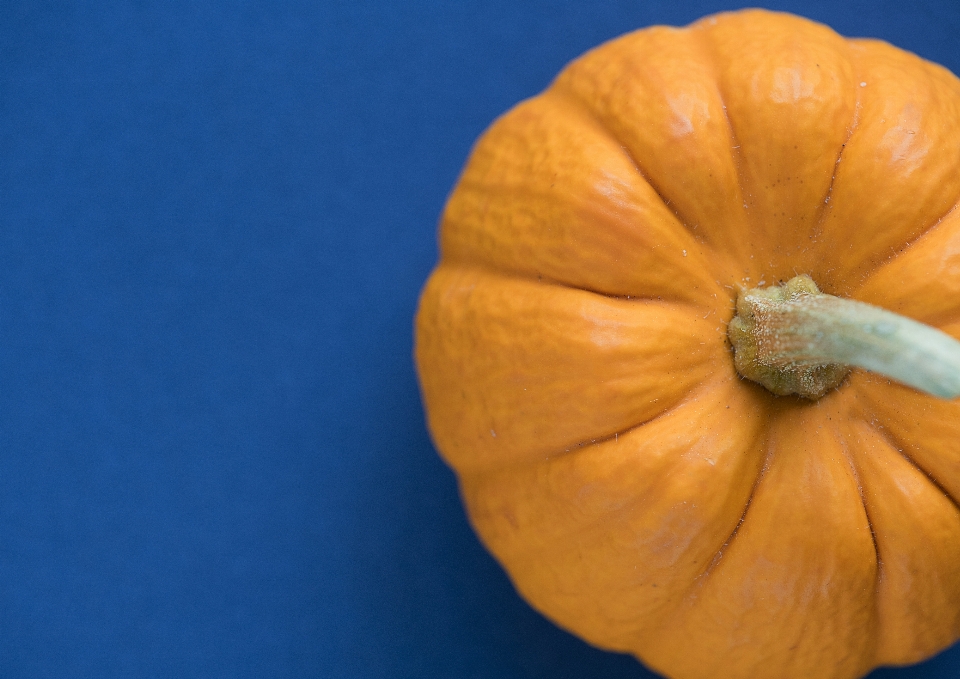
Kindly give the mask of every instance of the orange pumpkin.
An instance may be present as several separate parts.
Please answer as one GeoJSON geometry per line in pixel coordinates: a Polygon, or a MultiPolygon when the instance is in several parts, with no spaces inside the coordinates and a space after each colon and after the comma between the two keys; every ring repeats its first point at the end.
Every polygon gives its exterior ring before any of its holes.
{"type": "Polygon", "coordinates": [[[653,27],[611,41],[571,63],[547,90],[503,115],[479,140],[447,205],[441,223],[441,261],[423,290],[416,323],[416,358],[430,429],[442,457],[456,470],[472,525],[526,599],[551,620],[599,647],[631,653],[672,679],[857,677],[878,665],[916,663],[960,637],[960,405],[858,369],[820,397],[779,396],[737,374],[727,328],[741,292],[807,274],[829,295],[869,303],[960,337],[960,100],[960,82],[949,71],[877,40],[846,40],[823,26],[789,15],[754,10],[708,17],[686,28],[653,27]]]}

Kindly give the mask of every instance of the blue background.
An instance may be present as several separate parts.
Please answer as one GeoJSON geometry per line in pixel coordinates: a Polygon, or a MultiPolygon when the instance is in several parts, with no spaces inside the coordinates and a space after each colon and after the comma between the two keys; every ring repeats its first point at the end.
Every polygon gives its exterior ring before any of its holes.
{"type": "MultiPolygon", "coordinates": [[[[0,5],[0,676],[8,678],[123,677],[433,677],[652,678],[632,658],[599,652],[552,626],[524,604],[467,527],[452,474],[436,456],[426,432],[412,361],[412,323],[418,292],[436,259],[436,219],[474,139],[497,114],[543,88],[566,62],[599,42],[650,23],[684,24],[732,3],[685,1],[298,2],[4,0],[0,5]]],[[[953,1],[917,2],[774,2],[850,35],[880,37],[960,72],[960,8],[953,1]]],[[[877,671],[873,678],[958,677],[960,648],[915,668],[877,671]]]]}

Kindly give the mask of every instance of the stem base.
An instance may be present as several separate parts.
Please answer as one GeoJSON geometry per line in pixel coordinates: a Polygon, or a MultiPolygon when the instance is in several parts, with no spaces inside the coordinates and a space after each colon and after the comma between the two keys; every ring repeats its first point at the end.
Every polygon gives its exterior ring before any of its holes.
{"type": "Polygon", "coordinates": [[[784,347],[795,345],[799,333],[784,313],[790,307],[790,303],[806,297],[823,295],[813,280],[807,275],[800,275],[780,286],[743,290],[737,299],[737,314],[728,325],[728,336],[735,352],[734,360],[736,369],[740,375],[760,384],[776,395],[795,395],[814,400],[840,385],[852,369],[849,365],[801,360],[784,352],[784,347]]]}

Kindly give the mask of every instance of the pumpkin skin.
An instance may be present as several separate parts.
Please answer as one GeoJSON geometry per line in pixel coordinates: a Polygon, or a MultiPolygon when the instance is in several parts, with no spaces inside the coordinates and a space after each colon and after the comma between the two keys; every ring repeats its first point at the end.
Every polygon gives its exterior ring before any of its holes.
{"type": "Polygon", "coordinates": [[[526,599],[547,617],[600,648],[630,653],[673,679],[858,677],[877,666],[916,663],[960,637],[960,407],[859,370],[819,401],[776,396],[736,375],[726,333],[738,290],[809,273],[825,292],[881,306],[960,337],[960,98],[960,82],[947,70],[877,40],[846,40],[826,27],[789,15],[753,10],[708,17],[686,28],[651,27],[613,40],[571,63],[547,90],[503,115],[479,140],[441,217],[441,261],[424,288],[416,321],[416,359],[430,430],[443,459],[458,473],[463,500],[475,530],[526,599]]]}

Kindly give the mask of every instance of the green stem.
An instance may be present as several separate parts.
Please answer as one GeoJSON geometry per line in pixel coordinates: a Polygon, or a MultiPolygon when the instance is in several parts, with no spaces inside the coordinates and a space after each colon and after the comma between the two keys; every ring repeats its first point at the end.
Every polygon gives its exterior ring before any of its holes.
{"type": "Polygon", "coordinates": [[[783,395],[793,393],[810,398],[818,398],[841,382],[853,366],[880,374],[927,393],[944,398],[960,397],[960,342],[939,330],[874,306],[821,293],[809,276],[798,276],[780,287],[746,290],[741,293],[737,303],[738,314],[731,322],[727,331],[734,346],[737,369],[745,377],[761,383],[775,393],[783,395]]]}

